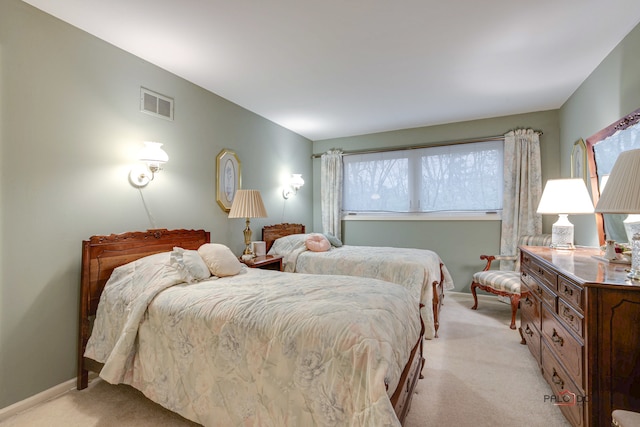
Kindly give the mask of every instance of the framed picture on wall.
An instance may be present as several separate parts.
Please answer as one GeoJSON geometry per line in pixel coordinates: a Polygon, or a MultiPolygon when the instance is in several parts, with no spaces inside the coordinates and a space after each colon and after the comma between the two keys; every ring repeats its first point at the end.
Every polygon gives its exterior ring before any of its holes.
{"type": "Polygon", "coordinates": [[[228,149],[224,149],[216,156],[216,200],[218,204],[225,212],[229,213],[236,191],[240,188],[241,180],[241,165],[236,153],[228,149]]]}
{"type": "Polygon", "coordinates": [[[582,178],[586,184],[587,178],[587,158],[586,145],[582,138],[575,142],[571,155],[571,178],[582,178]]]}

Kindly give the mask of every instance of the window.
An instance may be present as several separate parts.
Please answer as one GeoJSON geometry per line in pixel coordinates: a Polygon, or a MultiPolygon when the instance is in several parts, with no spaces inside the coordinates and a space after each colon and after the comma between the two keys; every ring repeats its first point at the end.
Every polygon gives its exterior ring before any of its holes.
{"type": "Polygon", "coordinates": [[[344,167],[343,208],[345,212],[380,213],[423,213],[449,211],[477,212],[498,211],[502,210],[503,178],[503,140],[459,144],[415,149],[410,149],[364,154],[345,155],[343,159],[344,167]]]}

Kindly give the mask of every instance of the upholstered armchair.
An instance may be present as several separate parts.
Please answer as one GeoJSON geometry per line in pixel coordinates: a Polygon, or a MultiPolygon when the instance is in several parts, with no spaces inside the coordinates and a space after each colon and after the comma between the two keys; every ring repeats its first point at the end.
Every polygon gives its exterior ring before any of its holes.
{"type": "MultiPolygon", "coordinates": [[[[512,329],[516,329],[516,316],[521,296],[520,265],[520,258],[519,249],[515,255],[481,255],[480,259],[485,260],[486,264],[483,270],[474,274],[470,288],[474,299],[474,305],[470,308],[477,310],[478,302],[476,291],[477,288],[490,293],[510,298],[512,317],[510,327],[512,329]],[[514,261],[514,270],[491,270],[491,265],[493,260],[498,261],[514,261]]],[[[521,236],[518,240],[518,246],[549,246],[551,243],[551,234],[542,234],[540,235],[527,235],[521,236]]]]}

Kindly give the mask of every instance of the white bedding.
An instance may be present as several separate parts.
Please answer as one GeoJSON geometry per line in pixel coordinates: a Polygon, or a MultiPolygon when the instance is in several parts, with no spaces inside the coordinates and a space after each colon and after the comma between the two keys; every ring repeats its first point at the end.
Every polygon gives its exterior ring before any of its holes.
{"type": "MultiPolygon", "coordinates": [[[[432,308],[433,294],[433,281],[441,282],[440,266],[442,262],[438,254],[431,250],[407,248],[356,246],[345,245],[340,247],[333,247],[327,252],[315,252],[307,250],[305,244],[306,234],[287,236],[276,240],[268,253],[275,255],[283,255],[283,262],[285,271],[309,274],[325,274],[358,276],[378,279],[402,285],[412,293],[424,306],[422,314],[425,325],[425,338],[429,339],[435,337],[435,322],[432,308]]],[[[452,279],[444,263],[442,268],[443,284],[444,291],[455,288],[452,279]]]]}
{"type": "Polygon", "coordinates": [[[190,284],[185,283],[181,271],[172,267],[167,253],[154,255],[118,268],[113,273],[102,294],[94,327],[84,355],[105,364],[100,376],[109,382],[130,384],[161,405],[205,426],[400,426],[389,398],[397,385],[403,368],[420,333],[418,309],[413,296],[402,287],[376,280],[352,277],[293,274],[245,268],[236,276],[208,280],[190,284]]]}

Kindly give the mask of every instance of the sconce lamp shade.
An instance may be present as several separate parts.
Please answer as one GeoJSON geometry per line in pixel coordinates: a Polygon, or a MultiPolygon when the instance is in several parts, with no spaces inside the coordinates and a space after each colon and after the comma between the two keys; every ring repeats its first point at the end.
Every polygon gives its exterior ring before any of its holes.
{"type": "Polygon", "coordinates": [[[579,178],[572,179],[562,179],[548,180],[545,186],[540,202],[538,206],[537,213],[544,214],[558,214],[558,221],[552,225],[552,242],[551,247],[559,249],[573,249],[574,226],[567,218],[568,214],[588,214],[594,212],[593,204],[587,190],[585,182],[579,178]]]}
{"type": "Polygon", "coordinates": [[[290,181],[290,184],[296,191],[304,185],[304,181],[301,174],[292,174],[290,181]]]}
{"type": "Polygon", "coordinates": [[[636,214],[640,213],[640,149],[634,149],[620,153],[613,167],[596,207],[595,211],[601,213],[636,214]]]}
{"type": "Polygon", "coordinates": [[[144,141],[144,147],[140,151],[138,155],[139,160],[145,162],[149,164],[161,164],[167,162],[169,158],[166,152],[162,148],[162,143],[148,141],[144,141]]]}
{"type": "Polygon", "coordinates": [[[245,249],[243,253],[243,259],[249,259],[254,256],[250,248],[252,232],[250,228],[250,218],[259,218],[268,216],[259,191],[257,190],[244,190],[240,189],[235,194],[229,214],[229,218],[246,218],[246,226],[243,232],[244,233],[245,249]]]}
{"type": "MultiPolygon", "coordinates": [[[[601,213],[640,214],[640,148],[620,153],[613,167],[596,207],[595,211],[601,213]]],[[[640,280],[640,233],[638,233],[638,220],[636,216],[629,215],[624,223],[632,250],[631,267],[628,277],[635,280],[640,280]]]]}
{"type": "Polygon", "coordinates": [[[265,208],[259,190],[246,190],[240,189],[235,194],[229,214],[229,218],[258,218],[267,217],[268,215],[265,208]]]}

